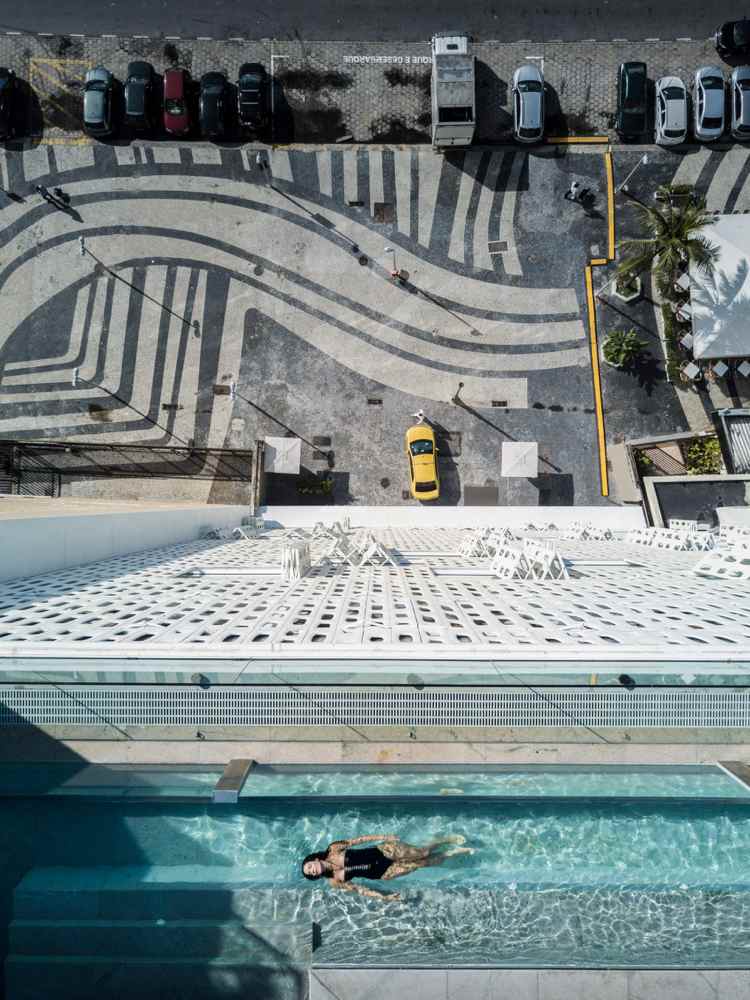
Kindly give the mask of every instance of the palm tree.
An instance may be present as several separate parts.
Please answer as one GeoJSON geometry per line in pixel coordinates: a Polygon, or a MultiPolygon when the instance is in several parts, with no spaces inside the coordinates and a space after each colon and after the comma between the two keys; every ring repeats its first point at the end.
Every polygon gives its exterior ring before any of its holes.
{"type": "Polygon", "coordinates": [[[701,234],[700,230],[713,221],[713,216],[706,211],[704,198],[682,198],[683,191],[671,185],[663,185],[656,191],[662,207],[650,206],[637,202],[647,237],[622,241],[617,248],[625,255],[618,266],[618,276],[625,284],[644,271],[652,269],[660,295],[667,296],[682,268],[690,262],[706,273],[711,273],[720,253],[720,249],[701,234]]]}

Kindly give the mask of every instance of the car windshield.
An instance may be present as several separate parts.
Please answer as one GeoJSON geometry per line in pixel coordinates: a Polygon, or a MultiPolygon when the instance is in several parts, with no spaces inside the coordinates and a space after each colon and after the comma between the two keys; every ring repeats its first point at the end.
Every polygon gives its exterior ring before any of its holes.
{"type": "Polygon", "coordinates": [[[106,89],[106,85],[103,81],[99,80],[94,80],[86,84],[86,90],[93,91],[103,91],[106,89]]]}
{"type": "Polygon", "coordinates": [[[702,81],[704,89],[709,90],[723,90],[724,82],[722,78],[714,76],[706,76],[702,81]]]}
{"type": "Polygon", "coordinates": [[[9,86],[10,82],[10,77],[6,76],[0,76],[0,90],[4,89],[5,87],[9,86]]]}
{"type": "Polygon", "coordinates": [[[410,443],[410,450],[413,455],[428,455],[433,453],[433,443],[428,439],[420,439],[410,443]]]}
{"type": "Polygon", "coordinates": [[[258,88],[260,84],[260,76],[248,74],[242,76],[240,79],[240,85],[244,88],[258,88]]]}
{"type": "Polygon", "coordinates": [[[519,135],[526,138],[534,138],[540,134],[540,128],[530,128],[520,127],[519,130],[519,135]]]}
{"type": "Polygon", "coordinates": [[[168,114],[175,115],[182,115],[185,111],[185,104],[179,99],[167,99],[165,102],[165,109],[168,114]]]}
{"type": "Polygon", "coordinates": [[[543,88],[540,82],[535,80],[523,80],[518,82],[518,90],[522,92],[541,92],[543,88]]]}
{"type": "Polygon", "coordinates": [[[677,130],[671,129],[665,129],[664,133],[666,137],[671,138],[678,138],[684,135],[684,130],[678,129],[677,130]]]}
{"type": "Polygon", "coordinates": [[[668,86],[661,92],[667,101],[678,101],[682,99],[684,95],[684,93],[681,88],[674,86],[668,86]]]}
{"type": "Polygon", "coordinates": [[[433,480],[429,482],[425,482],[415,483],[415,492],[430,492],[436,489],[436,484],[433,480]]]}
{"type": "Polygon", "coordinates": [[[704,129],[717,129],[721,127],[722,123],[722,119],[717,117],[705,117],[702,124],[704,129]]]}
{"type": "Polygon", "coordinates": [[[742,91],[750,90],[750,77],[745,79],[741,79],[737,81],[737,85],[742,91]]]}

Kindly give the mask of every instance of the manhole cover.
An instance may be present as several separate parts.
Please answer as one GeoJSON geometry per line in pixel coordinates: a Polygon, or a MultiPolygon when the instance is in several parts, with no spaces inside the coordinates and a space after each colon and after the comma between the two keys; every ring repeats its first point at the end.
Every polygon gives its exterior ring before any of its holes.
{"type": "Polygon", "coordinates": [[[378,223],[392,223],[394,220],[394,207],[392,203],[374,202],[373,213],[374,221],[378,223]]]}

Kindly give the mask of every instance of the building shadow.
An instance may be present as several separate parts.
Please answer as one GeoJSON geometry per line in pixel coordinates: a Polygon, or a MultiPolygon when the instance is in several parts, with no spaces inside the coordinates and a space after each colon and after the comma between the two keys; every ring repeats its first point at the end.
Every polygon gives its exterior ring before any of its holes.
{"type": "Polygon", "coordinates": [[[510,88],[508,82],[497,75],[493,69],[481,60],[477,60],[475,66],[476,92],[477,140],[490,143],[507,142],[512,135],[513,117],[509,102],[510,88]]]}

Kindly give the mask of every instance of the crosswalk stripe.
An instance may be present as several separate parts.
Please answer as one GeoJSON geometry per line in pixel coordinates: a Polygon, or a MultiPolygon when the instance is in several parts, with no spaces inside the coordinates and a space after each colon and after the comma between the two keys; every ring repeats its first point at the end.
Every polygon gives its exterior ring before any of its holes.
{"type": "Polygon", "coordinates": [[[725,208],[730,194],[748,157],[748,151],[740,147],[734,147],[723,154],[719,165],[711,179],[706,197],[708,210],[721,210],[725,208]]]}
{"type": "Polygon", "coordinates": [[[269,156],[271,169],[274,179],[282,180],[293,184],[293,176],[289,152],[285,150],[278,149],[270,151],[269,156]]]}
{"type": "Polygon", "coordinates": [[[748,175],[738,195],[733,207],[734,211],[747,211],[750,207],[750,175],[748,175]]]}
{"type": "Polygon", "coordinates": [[[502,259],[505,272],[510,275],[522,275],[522,269],[518,255],[515,249],[514,232],[514,220],[519,178],[526,159],[525,154],[515,154],[503,197],[500,215],[499,239],[508,242],[508,250],[503,253],[502,259]]]}
{"type": "Polygon", "coordinates": [[[27,181],[32,180],[50,173],[49,146],[41,144],[38,146],[24,150],[22,155],[23,159],[23,163],[24,177],[27,181]]]}
{"type": "Polygon", "coordinates": [[[343,156],[344,190],[344,200],[348,203],[358,200],[358,184],[357,153],[352,151],[344,151],[343,156]]]}
{"type": "Polygon", "coordinates": [[[328,151],[318,151],[316,155],[319,184],[319,188],[321,195],[331,198],[333,193],[332,178],[331,153],[328,151]]]}
{"type": "Polygon", "coordinates": [[[697,152],[684,154],[673,177],[672,184],[689,184],[694,185],[697,181],[703,169],[711,155],[711,150],[705,146],[701,146],[697,152]]]}
{"type": "Polygon", "coordinates": [[[466,225],[469,205],[476,180],[477,171],[483,154],[475,152],[467,152],[464,158],[459,190],[456,202],[448,255],[452,259],[463,263],[465,259],[466,239],[466,225]]]}
{"type": "Polygon", "coordinates": [[[124,353],[127,330],[127,321],[132,293],[130,286],[133,280],[133,269],[126,269],[117,271],[118,279],[113,279],[112,300],[108,325],[107,349],[102,382],[103,386],[116,392],[121,383],[124,361],[124,353]]]}
{"type": "Polygon", "coordinates": [[[490,224],[491,212],[500,171],[503,160],[503,154],[492,153],[481,190],[474,228],[474,246],[473,259],[475,268],[482,267],[491,270],[494,266],[488,250],[488,242],[490,238],[490,224]]]}
{"type": "Polygon", "coordinates": [[[116,161],[119,166],[130,166],[135,164],[135,153],[134,148],[127,146],[115,146],[114,148],[116,161]]]}
{"type": "Polygon", "coordinates": [[[83,379],[90,380],[95,380],[96,376],[98,355],[105,315],[105,308],[108,283],[106,279],[98,279],[95,283],[93,289],[93,301],[88,325],[86,331],[86,342],[85,353],[80,366],[80,374],[83,379]]]}
{"type": "Polygon", "coordinates": [[[79,169],[93,167],[95,160],[95,154],[93,146],[60,146],[54,147],[53,154],[57,171],[61,173],[79,169]]]}
{"type": "Polygon", "coordinates": [[[437,196],[441,174],[441,167],[437,166],[435,154],[431,152],[428,154],[420,153],[418,162],[419,182],[418,242],[425,246],[429,246],[432,232],[437,196]]]}
{"type": "Polygon", "coordinates": [[[412,154],[411,150],[396,150],[394,154],[394,168],[395,178],[397,226],[400,232],[410,237],[411,231],[411,172],[412,154]]]}
{"type": "Polygon", "coordinates": [[[368,159],[369,177],[370,212],[374,217],[374,209],[375,203],[384,203],[383,155],[381,151],[370,151],[368,159]]]}
{"type": "MultiPolygon", "coordinates": [[[[175,371],[173,392],[179,399],[183,407],[177,414],[174,425],[174,434],[186,440],[193,436],[194,431],[200,364],[201,338],[194,336],[192,331],[187,331],[186,347],[181,371],[175,371]]],[[[189,286],[192,275],[191,270],[186,268],[184,280],[180,273],[175,286],[175,312],[185,316],[191,322],[197,318],[202,329],[207,273],[206,269],[200,269],[197,274],[196,294],[190,316],[186,313],[189,286]]],[[[179,337],[185,335],[186,331],[180,324],[172,335],[179,345],[179,337]]]]}

